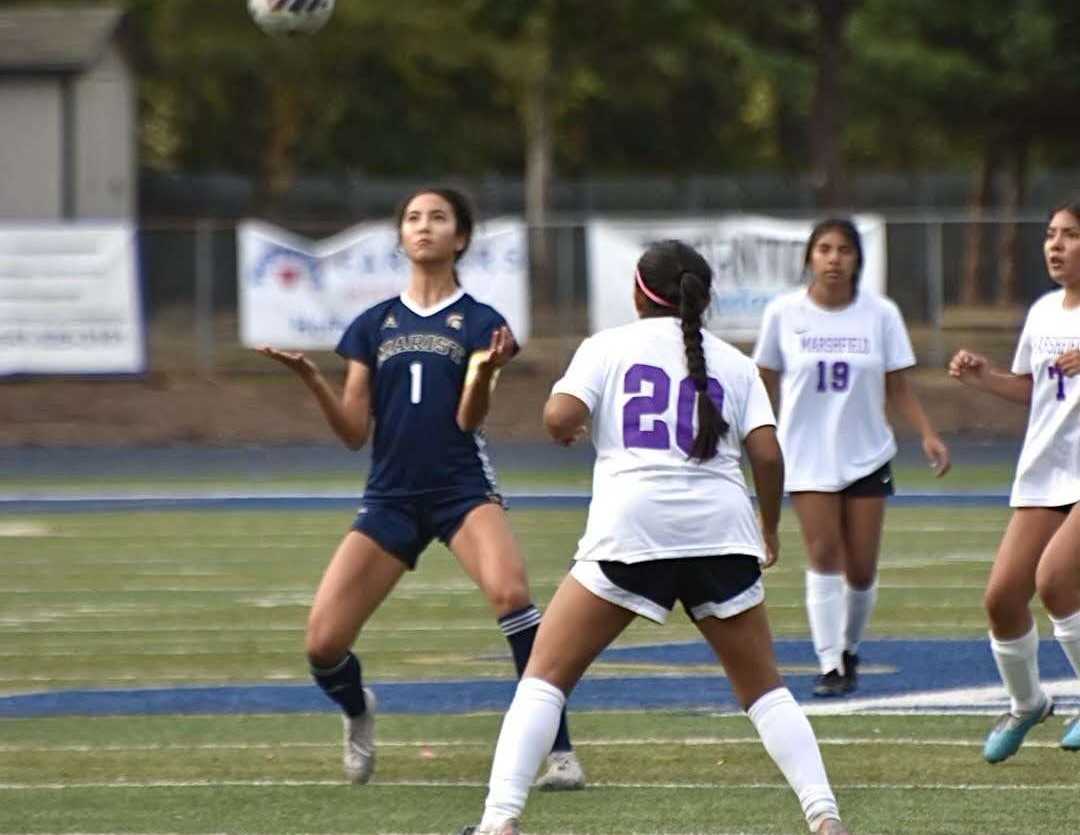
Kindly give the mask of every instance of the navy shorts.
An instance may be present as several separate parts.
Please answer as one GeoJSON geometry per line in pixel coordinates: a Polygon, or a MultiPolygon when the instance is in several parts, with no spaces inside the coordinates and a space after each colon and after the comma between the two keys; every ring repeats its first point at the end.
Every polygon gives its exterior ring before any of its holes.
{"type": "Polygon", "coordinates": [[[661,624],[665,622],[676,602],[681,602],[689,617],[695,621],[711,616],[721,619],[732,617],[763,602],[764,591],[759,560],[754,555],[731,555],[661,559],[629,564],[611,561],[576,561],[570,571],[574,579],[598,597],[661,624]]]}
{"type": "Polygon", "coordinates": [[[887,497],[895,494],[895,485],[890,461],[868,475],[861,478],[839,491],[844,497],[887,497]]]}
{"type": "Polygon", "coordinates": [[[460,527],[468,513],[479,506],[493,503],[505,508],[502,496],[496,493],[459,492],[453,491],[410,497],[364,497],[351,528],[367,535],[385,550],[405,563],[410,570],[415,569],[419,556],[435,537],[447,544],[460,527]]]}

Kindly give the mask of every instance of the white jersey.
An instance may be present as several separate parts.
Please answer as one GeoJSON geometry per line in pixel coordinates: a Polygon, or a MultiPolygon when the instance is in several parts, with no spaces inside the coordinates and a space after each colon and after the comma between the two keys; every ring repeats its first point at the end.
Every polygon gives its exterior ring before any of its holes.
{"type": "Polygon", "coordinates": [[[778,433],[786,465],[785,489],[790,492],[805,491],[837,492],[884,465],[897,453],[896,441],[885,414],[885,374],[916,364],[908,334],[897,306],[891,300],[863,289],[844,309],[826,309],[813,302],[805,288],[775,298],[766,308],[753,358],[758,365],[781,373],[781,398],[778,433]]]}
{"type": "Polygon", "coordinates": [[[1010,499],[1010,506],[1060,506],[1080,501],[1080,377],[1064,377],[1056,367],[1055,360],[1064,351],[1080,348],[1080,309],[1063,309],[1064,289],[1045,294],[1032,305],[1019,340],[1011,371],[1016,374],[1033,376],[1033,387],[1028,424],[1010,499]]]}
{"type": "Polygon", "coordinates": [[[599,332],[582,342],[562,379],[555,384],[552,392],[572,395],[586,404],[592,416],[592,435],[597,454],[588,522],[574,559],[632,563],[670,558],[742,554],[764,559],[764,547],[740,464],[741,442],[754,428],[776,424],[765,388],[751,359],[709,332],[703,332],[703,346],[713,402],[722,398],[721,414],[730,426],[714,458],[702,463],[688,459],[696,427],[696,392],[688,376],[680,322],[674,317],[654,317],[599,332]]]}

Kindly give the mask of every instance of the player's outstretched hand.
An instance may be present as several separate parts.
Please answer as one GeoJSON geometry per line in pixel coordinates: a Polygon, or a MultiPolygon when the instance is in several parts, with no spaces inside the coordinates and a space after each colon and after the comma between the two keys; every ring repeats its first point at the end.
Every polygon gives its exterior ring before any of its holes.
{"type": "Polygon", "coordinates": [[[494,369],[502,368],[512,359],[515,349],[515,341],[510,329],[505,325],[492,332],[488,356],[485,361],[487,365],[494,369]]]}
{"type": "Polygon", "coordinates": [[[318,372],[317,366],[301,352],[288,352],[279,350],[269,346],[264,346],[256,349],[256,352],[280,363],[296,373],[305,380],[313,378],[318,372]]]}
{"type": "Polygon", "coordinates": [[[949,450],[940,437],[935,434],[930,434],[923,438],[922,445],[925,454],[936,477],[942,477],[948,472],[951,466],[949,450]]]}
{"type": "Polygon", "coordinates": [[[968,384],[977,384],[983,380],[990,367],[988,359],[983,355],[961,349],[953,357],[948,366],[948,373],[952,377],[968,384]]]}
{"type": "Polygon", "coordinates": [[[1058,356],[1055,363],[1062,373],[1067,377],[1072,377],[1080,373],[1080,350],[1071,349],[1058,356]]]}

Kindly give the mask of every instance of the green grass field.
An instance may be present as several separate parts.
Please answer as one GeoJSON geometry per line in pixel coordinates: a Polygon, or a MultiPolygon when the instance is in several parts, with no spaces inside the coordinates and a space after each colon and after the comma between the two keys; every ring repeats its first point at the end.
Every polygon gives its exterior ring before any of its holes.
{"type": "MultiPolygon", "coordinates": [[[[307,606],[329,554],[351,519],[348,512],[173,513],[1,515],[0,694],[75,688],[308,681],[301,648],[307,606]]],[[[288,715],[0,719],[0,833],[449,833],[478,818],[498,715],[384,715],[380,720],[379,770],[373,785],[352,788],[340,781],[339,718],[329,713],[288,715]]],[[[1080,759],[1055,749],[1060,721],[1038,728],[1020,756],[994,768],[983,764],[979,751],[988,716],[862,715],[813,718],[845,818],[856,835],[1044,833],[1051,835],[1080,831],[1080,759]]],[[[797,804],[744,718],[691,711],[578,712],[570,720],[591,784],[583,794],[533,796],[523,822],[527,833],[798,833],[804,831],[797,804]]],[[[886,528],[875,636],[984,637],[981,591],[1007,512],[1000,508],[890,508],[886,528]]],[[[511,676],[508,652],[484,601],[441,546],[434,546],[371,622],[358,644],[370,682],[511,676]]],[[[528,557],[536,601],[547,601],[564,572],[584,519],[584,511],[514,511],[511,518],[528,557]]],[[[767,576],[768,604],[777,636],[805,636],[801,550],[791,513],[784,522],[782,563],[767,576]]],[[[679,612],[665,628],[635,623],[619,645],[691,640],[695,631],[679,612]]],[[[694,668],[604,662],[593,675],[696,673],[694,668]]]]}

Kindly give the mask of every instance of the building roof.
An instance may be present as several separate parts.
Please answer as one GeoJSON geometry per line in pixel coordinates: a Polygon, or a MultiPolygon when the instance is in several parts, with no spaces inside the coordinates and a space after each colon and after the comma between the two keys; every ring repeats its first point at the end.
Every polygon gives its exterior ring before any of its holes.
{"type": "Polygon", "coordinates": [[[38,73],[79,71],[91,65],[100,57],[115,34],[124,16],[123,8],[111,5],[35,6],[0,10],[0,73],[38,73]]]}

